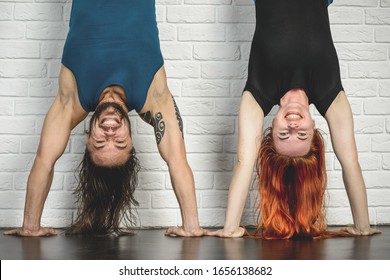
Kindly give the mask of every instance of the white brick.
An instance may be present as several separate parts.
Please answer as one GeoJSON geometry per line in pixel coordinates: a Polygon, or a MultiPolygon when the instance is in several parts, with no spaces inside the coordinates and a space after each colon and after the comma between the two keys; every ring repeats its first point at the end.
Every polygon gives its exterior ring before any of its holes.
{"type": "Polygon", "coordinates": [[[155,209],[164,209],[175,208],[173,209],[179,208],[179,206],[175,196],[174,192],[161,191],[157,191],[152,193],[152,208],[155,209]]]}
{"type": "Polygon", "coordinates": [[[0,191],[9,191],[13,189],[13,178],[12,174],[0,174],[0,191]]]}
{"type": "Polygon", "coordinates": [[[14,107],[13,101],[10,99],[0,98],[0,116],[7,116],[12,115],[14,111],[13,107],[14,107]]]}
{"type": "Polygon", "coordinates": [[[5,77],[14,77],[33,78],[37,78],[45,76],[46,72],[46,64],[42,62],[23,61],[15,61],[5,60],[0,62],[0,76],[5,77]]]}
{"type": "Polygon", "coordinates": [[[183,6],[173,6],[171,7],[167,7],[167,22],[174,23],[206,23],[215,22],[215,15],[216,13],[215,8],[211,7],[203,6],[193,6],[189,7],[183,6]]]}
{"type": "Polygon", "coordinates": [[[186,147],[187,153],[217,153],[222,152],[222,139],[219,137],[215,135],[210,136],[204,135],[194,136],[190,135],[185,137],[186,144],[187,143],[186,147]]]}
{"type": "Polygon", "coordinates": [[[364,111],[366,115],[386,115],[390,114],[390,99],[369,99],[371,100],[366,100],[364,103],[364,111]]]}
{"type": "Polygon", "coordinates": [[[225,117],[198,117],[196,118],[188,118],[187,125],[185,131],[190,134],[196,134],[200,135],[205,134],[218,134],[216,135],[225,134],[229,134],[234,133],[234,119],[225,117]]]}
{"type": "Polygon", "coordinates": [[[199,77],[200,70],[200,66],[197,63],[180,61],[181,62],[172,61],[168,61],[170,62],[166,62],[165,67],[168,79],[169,78],[195,78],[199,77]]]}
{"type": "Polygon", "coordinates": [[[362,62],[360,63],[350,63],[349,66],[349,76],[352,78],[390,78],[390,63],[378,62],[368,63],[362,62]]]}
{"type": "Polygon", "coordinates": [[[194,58],[199,60],[224,61],[235,60],[239,60],[240,58],[240,49],[238,45],[215,44],[204,44],[200,45],[195,45],[194,48],[194,58]]]}
{"type": "Polygon", "coordinates": [[[55,4],[27,4],[16,4],[14,11],[14,18],[17,20],[40,21],[56,21],[62,18],[62,6],[55,4]]]}
{"type": "Polygon", "coordinates": [[[349,204],[348,197],[347,197],[345,189],[336,189],[338,190],[333,189],[328,191],[328,195],[325,196],[325,205],[328,207],[349,207],[349,204]]]}
{"type": "Polygon", "coordinates": [[[68,29],[68,24],[64,23],[51,22],[49,23],[41,22],[37,22],[35,23],[29,23],[27,24],[26,37],[30,39],[37,39],[46,40],[53,39],[51,40],[60,39],[65,39],[68,29]]]}
{"type": "Polygon", "coordinates": [[[137,209],[150,209],[151,207],[151,193],[146,192],[142,191],[136,191],[135,194],[135,198],[139,204],[139,206],[137,206],[137,209]]]}
{"type": "Polygon", "coordinates": [[[0,197],[0,209],[23,209],[25,200],[25,192],[15,191],[4,191],[0,197]]]}
{"type": "Polygon", "coordinates": [[[78,179],[76,173],[76,172],[72,173],[65,173],[64,178],[63,184],[64,186],[64,190],[69,191],[74,191],[78,184],[78,179]]]}
{"type": "Polygon", "coordinates": [[[42,58],[51,59],[55,58],[60,59],[62,56],[64,43],[62,41],[60,42],[46,42],[42,43],[41,52],[42,58]]]}
{"type": "Polygon", "coordinates": [[[178,27],[178,41],[197,41],[216,42],[225,40],[225,27],[222,25],[210,24],[208,25],[204,24],[200,25],[184,25],[178,27]]]}
{"type": "Polygon", "coordinates": [[[24,37],[25,31],[25,25],[24,23],[16,22],[0,22],[0,27],[1,33],[0,38],[5,39],[20,39],[24,37]]]}
{"type": "Polygon", "coordinates": [[[210,5],[225,5],[229,4],[229,6],[232,2],[232,0],[184,0],[185,5],[186,4],[199,5],[205,4],[210,5]]]}
{"type": "Polygon", "coordinates": [[[188,161],[191,167],[192,166],[193,166],[193,170],[196,171],[231,171],[233,168],[233,157],[227,155],[217,154],[189,154],[188,157],[188,161]]]}
{"type": "Polygon", "coordinates": [[[212,189],[213,187],[213,172],[209,172],[205,171],[207,172],[194,172],[195,185],[195,189],[198,190],[203,190],[212,189]]]}
{"type": "Polygon", "coordinates": [[[139,209],[138,212],[138,216],[139,222],[142,227],[162,227],[173,226],[178,225],[178,214],[177,210],[173,209],[161,209],[153,210],[139,209]]]}
{"type": "Polygon", "coordinates": [[[214,79],[220,78],[225,79],[244,79],[247,75],[247,64],[238,62],[218,62],[212,63],[203,64],[201,70],[201,78],[214,79]]]}
{"type": "Polygon", "coordinates": [[[378,4],[378,0],[356,0],[352,2],[347,0],[337,0],[339,1],[334,1],[332,5],[339,6],[348,6],[365,7],[376,7],[378,4]]]}
{"type": "Polygon", "coordinates": [[[207,192],[203,192],[201,196],[201,207],[204,208],[226,208],[227,206],[228,192],[223,190],[217,190],[219,191],[207,192]]]}
{"type": "Polygon", "coordinates": [[[381,42],[386,43],[390,42],[390,28],[388,27],[376,27],[375,30],[375,41],[377,42],[381,42]]]}
{"type": "Polygon", "coordinates": [[[192,47],[190,44],[182,43],[181,44],[169,42],[162,42],[161,45],[161,50],[163,54],[164,59],[167,60],[191,60],[192,56],[192,47]]]}
{"type": "Polygon", "coordinates": [[[46,205],[48,209],[73,209],[77,207],[76,200],[72,192],[67,191],[50,191],[47,198],[46,205]]]}
{"type": "Polygon", "coordinates": [[[390,24],[390,16],[389,9],[367,9],[366,11],[366,15],[365,20],[366,24],[390,24]]]}
{"type": "Polygon", "coordinates": [[[228,25],[227,30],[227,39],[228,41],[237,42],[241,41],[246,42],[248,42],[252,40],[255,28],[256,27],[252,24],[238,24],[234,25],[228,25]]]}
{"type": "Polygon", "coordinates": [[[377,94],[377,81],[367,80],[361,79],[363,80],[350,79],[352,80],[344,80],[343,82],[343,86],[345,91],[348,96],[348,98],[351,97],[375,97],[377,94]]]}
{"type": "Polygon", "coordinates": [[[225,136],[223,140],[223,151],[228,153],[232,153],[236,154],[237,153],[237,149],[238,139],[237,135],[233,135],[235,136],[225,136]]]}
{"type": "Polygon", "coordinates": [[[229,188],[232,176],[232,172],[219,172],[214,174],[214,183],[215,189],[220,190],[228,190],[229,188]]]}
{"type": "Polygon", "coordinates": [[[363,134],[378,133],[382,133],[384,130],[384,123],[382,118],[380,117],[372,117],[360,116],[358,117],[354,117],[354,130],[356,134],[363,134]]]}
{"type": "MultiPolygon", "coordinates": [[[[135,136],[133,137],[134,145],[135,148],[137,153],[158,153],[158,148],[156,142],[156,140],[154,134],[149,134],[151,135],[143,136],[135,136]]],[[[150,127],[153,130],[149,131],[151,132],[154,130],[150,127]]]]}
{"type": "Polygon", "coordinates": [[[369,206],[390,206],[390,189],[370,189],[366,192],[368,192],[368,202],[369,206]]]}
{"type": "Polygon", "coordinates": [[[29,134],[34,133],[35,129],[34,119],[29,118],[25,117],[0,117],[0,131],[4,134],[29,134]]]}
{"type": "Polygon", "coordinates": [[[12,18],[13,7],[12,4],[10,4],[0,3],[0,20],[11,20],[12,18]]]}
{"type": "Polygon", "coordinates": [[[343,226],[352,224],[353,222],[351,211],[349,207],[339,208],[341,207],[331,207],[326,209],[326,219],[329,226],[343,226]]]}
{"type": "Polygon", "coordinates": [[[384,81],[380,81],[379,84],[379,95],[382,96],[386,97],[390,97],[390,81],[386,81],[386,80],[384,81]]]}
{"type": "Polygon", "coordinates": [[[255,23],[255,7],[253,6],[237,6],[233,7],[225,6],[226,7],[222,7],[218,8],[218,22],[231,23],[255,23]]]}
{"type": "Polygon", "coordinates": [[[376,136],[372,138],[372,151],[379,152],[390,152],[390,136],[388,135],[384,135],[386,136],[376,136]]]}
{"type": "Polygon", "coordinates": [[[390,132],[390,118],[386,118],[386,131],[389,132],[390,132]]]}
{"type": "Polygon", "coordinates": [[[226,213],[226,209],[199,209],[199,220],[200,224],[204,227],[220,227],[224,225],[225,217],[226,213]]]}
{"type": "Polygon", "coordinates": [[[66,210],[54,210],[44,209],[42,216],[41,223],[42,226],[47,227],[62,228],[66,227],[70,225],[72,221],[72,211],[66,210]]]}
{"type": "Polygon", "coordinates": [[[336,47],[339,59],[343,60],[360,61],[379,61],[387,59],[387,50],[386,46],[374,46],[362,44],[340,44],[336,47]]]}
{"type": "Polygon", "coordinates": [[[0,136],[0,154],[14,153],[18,153],[19,151],[20,141],[18,138],[14,137],[4,136],[0,136]]]}
{"type": "Polygon", "coordinates": [[[19,97],[26,96],[28,92],[28,82],[24,80],[18,79],[7,79],[3,78],[1,79],[0,80],[0,96],[8,96],[19,97]]]}
{"type": "Polygon", "coordinates": [[[153,171],[163,171],[167,170],[167,166],[166,164],[159,154],[142,154],[138,155],[142,169],[140,170],[148,172],[153,171]]]}
{"type": "Polygon", "coordinates": [[[0,213],[0,223],[2,226],[3,227],[17,227],[21,226],[23,221],[23,210],[1,210],[0,213]]]}
{"type": "Polygon", "coordinates": [[[182,116],[202,116],[213,115],[214,107],[214,101],[212,100],[203,98],[203,99],[199,98],[195,99],[196,98],[182,98],[176,100],[177,104],[178,107],[182,116]]]}
{"type": "Polygon", "coordinates": [[[376,212],[377,224],[384,224],[388,225],[390,222],[390,207],[376,207],[375,210],[376,212]]]}
{"type": "Polygon", "coordinates": [[[183,96],[194,97],[221,97],[229,95],[229,89],[230,85],[226,81],[210,80],[196,80],[192,79],[183,81],[183,85],[182,94],[183,96]]]}
{"type": "Polygon", "coordinates": [[[33,98],[35,99],[31,99],[17,100],[15,106],[15,113],[18,115],[46,115],[49,109],[53,102],[53,99],[49,98],[50,99],[44,98],[46,99],[40,98],[33,98]]]}
{"type": "Polygon", "coordinates": [[[240,103],[240,99],[238,98],[224,98],[226,99],[217,100],[215,103],[215,111],[216,115],[236,116],[238,115],[240,103]]]}
{"type": "Polygon", "coordinates": [[[388,0],[380,0],[380,6],[383,7],[390,7],[390,1],[388,0]]]}
{"type": "Polygon", "coordinates": [[[382,163],[382,168],[386,170],[390,170],[390,154],[384,154],[383,157],[383,161],[382,159],[383,165],[382,163]]]}
{"type": "Polygon", "coordinates": [[[337,8],[336,8],[333,8],[329,9],[329,15],[330,23],[333,24],[363,24],[364,22],[364,10],[360,9],[337,8]]]}
{"type": "Polygon", "coordinates": [[[82,159],[82,155],[65,154],[63,155],[62,155],[56,163],[55,168],[55,172],[74,172],[79,165],[82,159]]]}
{"type": "Polygon", "coordinates": [[[390,186],[390,174],[389,172],[377,171],[373,171],[371,172],[366,172],[364,173],[364,177],[366,184],[367,188],[389,188],[390,186]]]}
{"type": "Polygon", "coordinates": [[[332,25],[331,28],[333,41],[336,43],[347,42],[355,43],[364,42],[372,42],[373,38],[373,34],[374,32],[372,27],[367,27],[360,25],[355,25],[357,26],[351,25],[332,25]]]}
{"type": "Polygon", "coordinates": [[[142,190],[160,190],[164,189],[165,183],[164,173],[150,172],[139,172],[138,177],[138,188],[142,190]]]}
{"type": "Polygon", "coordinates": [[[33,42],[9,41],[11,42],[0,42],[0,58],[39,58],[40,54],[40,47],[39,43],[33,42]]]}

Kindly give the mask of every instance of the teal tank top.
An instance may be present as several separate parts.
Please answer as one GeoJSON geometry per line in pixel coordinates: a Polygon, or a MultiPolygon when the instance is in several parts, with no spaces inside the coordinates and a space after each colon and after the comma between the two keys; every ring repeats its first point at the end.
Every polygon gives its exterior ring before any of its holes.
{"type": "Polygon", "coordinates": [[[164,64],[159,41],[155,10],[155,0],[73,0],[68,34],[64,47],[62,59],[62,64],[71,70],[76,79],[80,102],[85,111],[90,112],[95,110],[101,94],[106,87],[113,85],[121,86],[125,92],[129,111],[135,109],[138,113],[142,108],[145,102],[148,90],[155,74],[164,64]]]}

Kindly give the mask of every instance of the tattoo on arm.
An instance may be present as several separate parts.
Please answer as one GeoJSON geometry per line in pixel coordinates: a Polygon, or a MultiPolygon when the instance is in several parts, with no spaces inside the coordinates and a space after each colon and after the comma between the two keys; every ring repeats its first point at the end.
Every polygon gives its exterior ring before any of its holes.
{"type": "Polygon", "coordinates": [[[161,112],[159,112],[155,115],[154,122],[154,128],[157,145],[160,144],[165,132],[165,123],[161,112]]]}
{"type": "Polygon", "coordinates": [[[173,101],[175,110],[176,117],[179,125],[179,128],[181,132],[183,137],[184,137],[183,132],[183,123],[182,118],[179,111],[178,107],[173,96],[172,97],[173,101]]]}
{"type": "MultiPolygon", "coordinates": [[[[165,123],[163,119],[163,116],[161,112],[156,113],[154,117],[153,117],[151,112],[147,110],[147,112],[140,114],[140,116],[144,121],[148,123],[154,127],[155,136],[157,144],[158,145],[161,141],[165,133],[165,123]]],[[[183,137],[184,137],[183,130],[183,122],[177,105],[173,96],[172,96],[175,112],[176,118],[178,122],[179,128],[181,132],[183,137]]]]}
{"type": "Polygon", "coordinates": [[[151,112],[149,111],[146,112],[139,115],[144,121],[148,123],[154,127],[155,136],[157,144],[157,145],[160,144],[161,141],[165,133],[165,123],[161,112],[156,113],[154,119],[152,116],[151,112]]]}

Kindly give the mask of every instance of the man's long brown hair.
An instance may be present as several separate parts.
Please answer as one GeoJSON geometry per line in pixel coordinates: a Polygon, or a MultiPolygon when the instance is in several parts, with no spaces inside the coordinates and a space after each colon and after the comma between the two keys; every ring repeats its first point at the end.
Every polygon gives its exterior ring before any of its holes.
{"type": "Polygon", "coordinates": [[[135,208],[138,204],[134,196],[135,189],[138,181],[138,173],[140,166],[133,147],[128,160],[123,165],[107,167],[98,166],[92,161],[90,152],[86,149],[83,159],[79,166],[79,182],[75,192],[79,206],[77,218],[71,226],[66,229],[66,234],[96,234],[101,235],[112,233],[120,235],[127,234],[131,234],[136,223],[135,208]]]}

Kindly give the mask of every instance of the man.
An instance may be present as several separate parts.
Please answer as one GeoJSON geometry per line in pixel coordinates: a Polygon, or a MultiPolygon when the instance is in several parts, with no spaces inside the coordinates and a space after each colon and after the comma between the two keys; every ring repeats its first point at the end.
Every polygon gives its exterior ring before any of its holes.
{"type": "Polygon", "coordinates": [[[169,228],[165,234],[185,236],[201,236],[204,232],[199,226],[193,175],[186,158],[182,122],[178,108],[167,86],[167,81],[160,49],[155,12],[155,0],[121,0],[73,0],[69,31],[64,48],[61,70],[59,76],[59,92],[45,119],[36,156],[28,181],[23,226],[5,233],[24,236],[35,236],[54,235],[58,231],[40,226],[40,221],[45,201],[51,186],[55,163],[65,150],[72,129],[87,117],[89,112],[95,111],[90,122],[86,151],[80,167],[80,179],[76,192],[80,206],[77,219],[66,232],[86,234],[127,233],[134,222],[132,208],[137,204],[134,195],[139,167],[132,141],[130,123],[127,113],[134,108],[140,117],[153,126],[159,151],[168,166],[173,187],[180,206],[183,222],[183,226],[169,228]]]}

